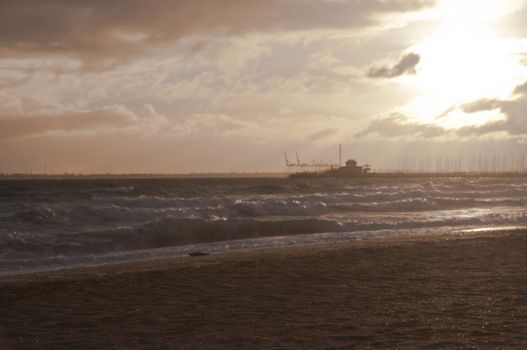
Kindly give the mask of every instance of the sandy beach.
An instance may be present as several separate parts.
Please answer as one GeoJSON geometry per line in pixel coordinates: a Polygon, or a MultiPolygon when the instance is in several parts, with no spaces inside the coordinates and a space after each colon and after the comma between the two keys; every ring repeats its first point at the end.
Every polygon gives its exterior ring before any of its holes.
{"type": "Polygon", "coordinates": [[[527,344],[527,236],[525,232],[502,232],[467,238],[432,238],[350,243],[337,245],[313,246],[169,260],[62,271],[1,278],[0,283],[0,348],[5,349],[328,349],[375,348],[525,348],[527,344]]]}

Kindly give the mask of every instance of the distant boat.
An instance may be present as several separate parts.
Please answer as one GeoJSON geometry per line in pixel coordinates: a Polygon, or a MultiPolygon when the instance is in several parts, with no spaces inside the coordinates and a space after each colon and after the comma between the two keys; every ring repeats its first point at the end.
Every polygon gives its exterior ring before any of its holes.
{"type": "Polygon", "coordinates": [[[369,165],[358,165],[357,161],[353,159],[350,159],[345,162],[345,166],[332,169],[321,172],[298,172],[290,174],[288,178],[339,178],[360,177],[364,176],[369,173],[371,169],[369,165]]]}

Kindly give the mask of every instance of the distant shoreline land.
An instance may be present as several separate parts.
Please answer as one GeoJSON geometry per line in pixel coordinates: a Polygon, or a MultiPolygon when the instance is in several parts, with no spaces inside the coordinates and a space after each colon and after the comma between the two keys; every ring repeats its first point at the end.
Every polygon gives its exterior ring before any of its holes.
{"type": "MultiPolygon", "coordinates": [[[[8,173],[0,174],[0,181],[9,180],[57,180],[80,179],[157,179],[221,178],[281,178],[285,179],[289,178],[291,174],[282,172],[251,172],[243,173],[233,172],[231,173],[183,173],[167,174],[145,173],[137,173],[123,174],[119,173],[91,174],[38,174],[16,173],[8,173]]],[[[357,176],[349,176],[329,177],[319,176],[319,173],[308,174],[308,176],[293,176],[290,180],[315,179],[368,179],[391,178],[428,178],[451,177],[474,178],[488,177],[489,178],[516,178],[527,177],[527,172],[373,172],[357,176]]]]}
{"type": "Polygon", "coordinates": [[[284,178],[288,176],[284,173],[264,172],[253,172],[241,173],[233,172],[231,173],[176,173],[172,174],[152,173],[113,173],[91,174],[72,174],[68,173],[64,174],[38,174],[14,173],[0,174],[0,180],[50,180],[73,179],[160,179],[211,178],[284,178]]]}

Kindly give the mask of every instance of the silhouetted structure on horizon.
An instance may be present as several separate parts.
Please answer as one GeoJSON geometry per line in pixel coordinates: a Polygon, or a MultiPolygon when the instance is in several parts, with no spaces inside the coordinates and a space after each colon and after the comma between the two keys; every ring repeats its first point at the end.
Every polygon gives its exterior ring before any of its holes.
{"type": "Polygon", "coordinates": [[[345,166],[341,166],[342,158],[342,146],[339,144],[339,164],[337,165],[331,162],[327,163],[322,162],[309,164],[301,163],[298,154],[296,153],[297,163],[290,163],[287,156],[287,153],[284,153],[286,169],[286,172],[290,178],[301,177],[352,177],[361,176],[370,172],[371,168],[369,165],[358,165],[357,161],[353,159],[346,160],[345,166]]]}

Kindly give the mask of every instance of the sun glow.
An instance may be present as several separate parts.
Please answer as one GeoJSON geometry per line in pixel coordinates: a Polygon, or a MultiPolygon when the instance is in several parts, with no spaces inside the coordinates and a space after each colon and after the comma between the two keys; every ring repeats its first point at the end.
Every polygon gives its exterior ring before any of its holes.
{"type": "Polygon", "coordinates": [[[445,1],[437,10],[442,19],[439,28],[421,42],[413,46],[409,51],[418,53],[421,57],[417,75],[399,79],[402,83],[407,83],[415,87],[419,95],[404,107],[404,113],[422,122],[431,122],[451,128],[455,128],[470,125],[481,124],[500,117],[496,112],[489,112],[466,115],[454,107],[458,105],[485,98],[502,99],[508,98],[515,86],[526,79],[527,72],[516,53],[516,43],[512,40],[500,37],[492,27],[495,20],[513,7],[512,3],[483,1],[476,4],[472,1],[445,1]]]}

